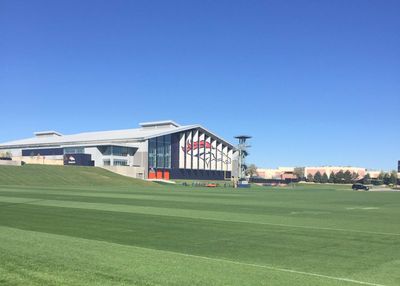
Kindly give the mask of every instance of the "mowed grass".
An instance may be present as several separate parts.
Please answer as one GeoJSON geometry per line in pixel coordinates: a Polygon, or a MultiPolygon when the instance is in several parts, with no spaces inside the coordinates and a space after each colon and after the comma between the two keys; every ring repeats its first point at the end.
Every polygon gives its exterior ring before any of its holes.
{"type": "Polygon", "coordinates": [[[204,188],[154,184],[122,177],[97,168],[25,166],[19,168],[0,167],[0,285],[400,285],[400,192],[354,192],[344,186],[297,186],[293,188],[268,188],[254,187],[250,189],[204,188]]]}

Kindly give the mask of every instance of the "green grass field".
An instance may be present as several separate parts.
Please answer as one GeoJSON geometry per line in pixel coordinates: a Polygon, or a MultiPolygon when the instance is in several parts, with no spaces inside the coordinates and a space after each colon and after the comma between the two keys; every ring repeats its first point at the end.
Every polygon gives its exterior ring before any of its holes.
{"type": "Polygon", "coordinates": [[[69,167],[24,166],[20,167],[0,167],[0,285],[270,285],[400,285],[400,192],[352,192],[348,187],[299,185],[294,188],[255,188],[239,190],[224,188],[199,188],[149,183],[119,176],[97,168],[69,167]]]}

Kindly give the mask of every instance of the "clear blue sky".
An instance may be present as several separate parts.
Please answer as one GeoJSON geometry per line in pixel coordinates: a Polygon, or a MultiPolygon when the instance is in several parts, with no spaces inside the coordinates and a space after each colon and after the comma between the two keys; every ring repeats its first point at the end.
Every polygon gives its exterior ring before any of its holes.
{"type": "Polygon", "coordinates": [[[394,169],[400,156],[400,1],[337,0],[333,1],[217,1],[132,1],[81,1],[0,0],[0,75],[1,123],[0,142],[29,137],[34,131],[54,129],[66,134],[84,131],[135,128],[138,122],[171,119],[183,124],[199,123],[230,141],[234,135],[245,133],[253,136],[250,161],[262,167],[318,165],[350,165],[379,169],[394,169]]]}

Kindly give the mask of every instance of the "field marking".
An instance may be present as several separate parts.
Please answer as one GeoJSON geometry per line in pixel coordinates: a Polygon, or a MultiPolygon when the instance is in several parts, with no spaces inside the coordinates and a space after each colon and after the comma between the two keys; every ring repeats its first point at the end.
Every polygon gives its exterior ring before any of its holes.
{"type": "MultiPolygon", "coordinates": [[[[217,221],[225,222],[240,223],[254,224],[276,226],[283,227],[296,228],[320,230],[335,231],[380,235],[395,236],[400,236],[400,233],[380,232],[338,228],[320,227],[274,223],[256,221],[234,220],[223,219],[212,217],[207,217],[207,214],[210,215],[210,211],[195,210],[197,213],[205,216],[199,216],[193,215],[193,210],[187,209],[177,209],[141,206],[124,205],[120,204],[117,205],[104,203],[76,202],[78,201],[49,200],[43,199],[35,201],[23,201],[23,198],[9,197],[0,196],[0,202],[6,202],[45,206],[79,209],[129,213],[143,214],[161,216],[176,217],[194,219],[217,221]],[[171,213],[171,210],[176,210],[176,213],[171,213]]],[[[216,212],[214,213],[232,215],[232,213],[222,212],[216,212]]]]}
{"type": "Polygon", "coordinates": [[[269,265],[265,265],[252,263],[241,262],[222,258],[216,258],[185,253],[153,248],[134,245],[129,245],[113,242],[102,240],[91,239],[65,235],[43,232],[32,230],[28,230],[16,228],[12,227],[0,226],[0,229],[11,229],[15,231],[23,232],[27,232],[51,236],[52,237],[62,237],[79,241],[95,242],[99,243],[106,244],[116,245],[121,247],[134,248],[150,252],[163,253],[179,256],[198,259],[212,261],[227,263],[238,265],[260,268],[276,271],[302,275],[315,277],[350,283],[361,285],[376,286],[386,286],[385,284],[381,284],[377,283],[362,281],[349,278],[332,276],[310,272],[303,271],[279,267],[269,265]]]}
{"type": "MultiPolygon", "coordinates": [[[[231,220],[208,217],[189,216],[175,215],[167,213],[162,214],[158,213],[152,213],[151,211],[152,209],[163,210],[171,210],[167,208],[145,207],[141,206],[140,208],[147,210],[145,211],[129,211],[123,210],[122,212],[145,214],[155,215],[160,216],[164,216],[186,218],[208,220],[228,222],[239,223],[257,224],[284,227],[298,228],[309,229],[321,230],[334,231],[349,232],[370,234],[379,235],[383,235],[400,236],[400,233],[377,232],[371,231],[356,230],[348,229],[334,228],[322,227],[304,226],[298,225],[282,224],[263,222],[259,222],[239,220],[231,220]]],[[[121,212],[121,211],[103,209],[101,208],[88,208],[72,206],[62,206],[58,204],[42,204],[39,202],[28,203],[30,204],[37,205],[45,205],[50,206],[70,208],[89,209],[93,209],[107,211],[112,211],[121,212]]],[[[84,203],[87,204],[98,204],[96,203],[84,203]]],[[[44,200],[43,202],[50,201],[48,200],[44,200]]],[[[111,205],[109,204],[102,204],[105,205],[111,205]]],[[[198,210],[197,210],[199,212],[203,212],[198,210]]],[[[72,203],[76,202],[71,201],[72,203]]],[[[136,208],[138,207],[134,206],[136,208]]]]}
{"type": "MultiPolygon", "coordinates": [[[[203,256],[194,255],[182,253],[170,251],[160,250],[167,252],[172,253],[183,256],[203,259],[208,260],[224,262],[233,264],[249,266],[268,269],[270,270],[284,272],[297,274],[329,279],[334,280],[356,284],[374,286],[386,286],[383,284],[379,284],[375,283],[356,280],[348,278],[338,277],[309,272],[301,271],[296,270],[265,265],[241,262],[226,259],[214,258],[203,256]]],[[[142,248],[141,246],[137,248],[142,248]]],[[[133,246],[136,247],[138,246],[133,246]]]]}
{"type": "Polygon", "coordinates": [[[376,210],[380,208],[378,207],[348,207],[345,209],[350,210],[376,210]]]}

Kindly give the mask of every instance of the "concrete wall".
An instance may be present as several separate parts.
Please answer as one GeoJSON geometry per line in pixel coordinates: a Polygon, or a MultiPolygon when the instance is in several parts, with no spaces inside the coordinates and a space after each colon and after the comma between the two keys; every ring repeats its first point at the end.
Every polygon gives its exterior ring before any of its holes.
{"type": "Polygon", "coordinates": [[[85,149],[84,147],[84,152],[91,155],[92,159],[94,162],[94,166],[98,167],[102,167],[103,165],[103,156],[97,147],[86,147],[85,149]]]}
{"type": "Polygon", "coordinates": [[[141,179],[145,179],[145,168],[141,167],[118,166],[117,166],[103,166],[102,168],[121,175],[129,177],[141,179]]]}
{"type": "Polygon", "coordinates": [[[43,157],[39,157],[39,156],[37,157],[22,157],[22,161],[23,161],[27,164],[35,164],[52,165],[64,165],[64,163],[63,159],[54,159],[43,157]]]}
{"type": "Polygon", "coordinates": [[[22,150],[20,149],[7,149],[9,150],[5,149],[7,150],[0,150],[0,154],[1,154],[11,153],[11,156],[14,157],[22,156],[22,150]]]}
{"type": "Polygon", "coordinates": [[[21,166],[21,161],[7,160],[0,160],[0,166],[21,166]]]}
{"type": "Polygon", "coordinates": [[[62,156],[31,156],[33,157],[27,156],[20,156],[18,157],[13,157],[13,160],[16,161],[22,161],[26,163],[27,164],[32,164],[51,165],[62,165],[64,164],[62,156]]]}

